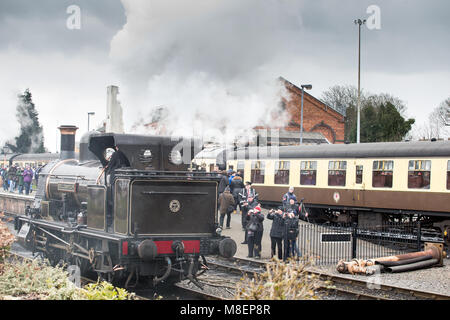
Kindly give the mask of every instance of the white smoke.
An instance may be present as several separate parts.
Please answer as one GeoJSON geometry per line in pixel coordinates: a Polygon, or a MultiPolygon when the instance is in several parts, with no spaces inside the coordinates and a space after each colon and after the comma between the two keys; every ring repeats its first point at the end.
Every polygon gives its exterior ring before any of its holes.
{"type": "MultiPolygon", "coordinates": [[[[142,124],[150,122],[152,112],[161,106],[170,112],[164,124],[169,134],[187,135],[198,134],[206,136],[220,134],[232,137],[257,125],[281,127],[287,118],[278,108],[281,96],[285,95],[284,89],[277,79],[280,75],[277,65],[288,63],[287,59],[294,59],[296,43],[301,25],[300,14],[301,2],[289,0],[248,0],[244,1],[232,0],[225,1],[203,0],[190,1],[180,0],[122,0],[127,20],[122,30],[118,32],[111,42],[110,56],[123,80],[121,86],[127,124],[143,120],[142,124]]],[[[150,128],[134,124],[134,130],[142,132],[150,128]]]]}
{"type": "MultiPolygon", "coordinates": [[[[31,136],[29,136],[30,141],[30,145],[28,149],[24,153],[32,153],[36,152],[39,148],[44,138],[43,131],[36,131],[35,124],[35,120],[37,120],[32,117],[38,117],[38,115],[34,115],[30,114],[30,105],[24,102],[21,95],[18,95],[18,99],[19,99],[16,110],[16,117],[19,123],[20,129],[16,136],[22,135],[22,130],[26,130],[29,131],[31,127],[34,129],[31,136]]],[[[11,139],[9,142],[15,145],[15,139],[11,139]]],[[[35,113],[37,111],[34,109],[35,113]]]]}

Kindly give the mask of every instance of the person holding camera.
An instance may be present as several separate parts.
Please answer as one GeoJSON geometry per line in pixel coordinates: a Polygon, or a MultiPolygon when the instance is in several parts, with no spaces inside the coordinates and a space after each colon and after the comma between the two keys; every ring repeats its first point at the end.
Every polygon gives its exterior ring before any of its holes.
{"type": "Polygon", "coordinates": [[[258,194],[257,194],[255,189],[251,187],[251,182],[246,181],[245,187],[241,193],[239,193],[241,212],[241,219],[242,227],[245,232],[245,240],[240,244],[247,244],[247,227],[246,229],[247,222],[247,218],[249,210],[255,208],[258,203],[258,194]]]}
{"type": "Polygon", "coordinates": [[[261,245],[263,233],[263,226],[264,214],[262,214],[259,204],[254,208],[249,210],[247,214],[247,225],[246,229],[248,245],[248,258],[256,257],[254,258],[261,258],[261,245]]]}
{"type": "Polygon", "coordinates": [[[268,219],[273,220],[271,229],[270,233],[271,243],[271,257],[276,256],[276,249],[278,246],[278,260],[282,260],[283,257],[282,244],[284,229],[284,215],[282,209],[278,208],[277,210],[271,209],[267,216],[268,219]]]}
{"type": "Polygon", "coordinates": [[[286,212],[293,212],[297,217],[299,214],[299,205],[295,200],[291,198],[283,206],[283,211],[286,212]]]}

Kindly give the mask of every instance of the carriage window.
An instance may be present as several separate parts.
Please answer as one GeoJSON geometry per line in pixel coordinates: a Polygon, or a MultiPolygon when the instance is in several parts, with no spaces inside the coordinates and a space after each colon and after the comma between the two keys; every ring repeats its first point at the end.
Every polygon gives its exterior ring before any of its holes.
{"type": "Polygon", "coordinates": [[[385,187],[390,188],[392,187],[393,179],[393,161],[374,161],[373,164],[373,169],[372,186],[375,187],[385,187]]]}
{"type": "Polygon", "coordinates": [[[346,182],[346,168],[347,164],[346,161],[329,161],[328,180],[328,185],[331,186],[345,186],[346,182]]]}
{"type": "Polygon", "coordinates": [[[447,190],[450,190],[450,161],[449,159],[447,166],[447,190]]]}
{"type": "Polygon", "coordinates": [[[316,185],[317,162],[318,161],[301,161],[300,180],[300,184],[303,185],[316,185]]]}
{"type": "Polygon", "coordinates": [[[362,184],[363,170],[363,166],[361,165],[357,165],[356,168],[356,184],[362,184]]]}
{"type": "Polygon", "coordinates": [[[241,172],[242,176],[243,180],[244,178],[245,171],[244,170],[245,166],[245,162],[243,161],[238,161],[237,164],[237,171],[240,172],[241,172]]]}
{"type": "Polygon", "coordinates": [[[234,168],[234,166],[232,165],[228,165],[228,170],[233,170],[234,168]]]}
{"type": "Polygon", "coordinates": [[[289,178],[290,162],[288,161],[276,161],[275,164],[275,181],[274,179],[275,184],[289,184],[289,178]]]}
{"type": "Polygon", "coordinates": [[[251,182],[254,183],[264,183],[264,175],[265,163],[261,161],[252,161],[251,166],[251,182]]]}
{"type": "Polygon", "coordinates": [[[430,189],[431,162],[430,160],[410,160],[408,170],[408,188],[430,189]]]}

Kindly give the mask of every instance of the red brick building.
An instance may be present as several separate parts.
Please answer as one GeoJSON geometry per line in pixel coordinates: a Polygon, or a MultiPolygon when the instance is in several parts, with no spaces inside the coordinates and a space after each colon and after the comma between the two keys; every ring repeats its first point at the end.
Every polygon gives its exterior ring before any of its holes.
{"type": "MultiPolygon", "coordinates": [[[[339,112],[324,103],[310,94],[305,89],[304,94],[303,117],[303,132],[315,132],[320,133],[331,143],[344,143],[345,121],[345,116],[339,112]]],[[[300,132],[301,114],[301,99],[302,89],[281,77],[279,79],[285,86],[288,92],[289,98],[282,98],[281,107],[283,110],[287,111],[290,116],[290,120],[287,126],[281,129],[288,131],[295,132],[300,132]]],[[[263,129],[263,127],[258,127],[254,129],[263,129]]]]}

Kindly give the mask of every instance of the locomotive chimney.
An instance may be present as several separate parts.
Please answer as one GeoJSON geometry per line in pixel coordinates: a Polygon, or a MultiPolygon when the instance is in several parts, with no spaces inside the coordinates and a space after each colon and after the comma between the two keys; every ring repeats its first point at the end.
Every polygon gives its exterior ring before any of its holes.
{"type": "Polygon", "coordinates": [[[60,158],[61,160],[70,159],[75,159],[75,137],[76,131],[78,127],[70,125],[63,125],[57,128],[61,131],[61,149],[60,158]]]}

